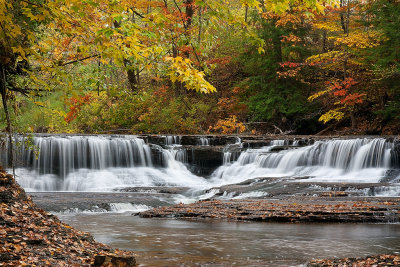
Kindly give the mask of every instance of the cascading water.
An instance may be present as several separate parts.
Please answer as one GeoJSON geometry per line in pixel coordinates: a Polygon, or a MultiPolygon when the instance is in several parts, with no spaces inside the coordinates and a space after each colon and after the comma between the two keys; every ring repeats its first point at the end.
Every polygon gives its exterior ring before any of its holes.
{"type": "Polygon", "coordinates": [[[230,152],[224,152],[223,157],[223,164],[224,166],[229,164],[231,161],[232,153],[230,152]]]}
{"type": "MultiPolygon", "coordinates": [[[[394,165],[394,143],[381,138],[372,139],[326,140],[317,141],[311,145],[300,147],[299,141],[278,140],[270,141],[268,145],[261,148],[244,150],[242,140],[227,145],[220,153],[223,158],[223,165],[216,169],[210,178],[198,177],[188,170],[188,153],[193,152],[191,145],[188,150],[181,144],[181,136],[165,136],[166,148],[145,143],[143,139],[132,136],[60,136],[41,137],[33,137],[33,146],[29,147],[20,146],[17,173],[17,179],[22,186],[29,191],[111,191],[118,188],[156,186],[177,186],[191,188],[194,192],[217,186],[236,183],[253,178],[266,177],[286,177],[299,178],[303,181],[378,183],[394,165]],[[156,154],[162,158],[162,167],[155,163],[156,154]],[[37,148],[39,155],[34,154],[37,148]]],[[[0,154],[3,165],[6,158],[6,153],[0,154]]],[[[396,187],[389,192],[398,192],[396,187]]]]}
{"type": "Polygon", "coordinates": [[[285,177],[290,176],[297,177],[301,176],[308,177],[307,181],[345,181],[368,182],[378,182],[383,177],[390,166],[393,147],[393,143],[389,142],[381,138],[376,139],[362,139],[340,140],[317,141],[312,145],[300,148],[294,147],[298,143],[292,145],[294,149],[283,150],[275,153],[271,150],[276,146],[288,145],[284,140],[272,141],[270,146],[265,147],[258,149],[249,149],[245,152],[241,154],[237,161],[230,165],[221,167],[214,172],[214,182],[225,183],[229,181],[231,183],[240,182],[244,177],[248,178],[263,177],[285,177]]]}
{"type": "Polygon", "coordinates": [[[22,165],[31,168],[41,174],[55,174],[61,177],[65,177],[71,172],[81,169],[103,169],[111,167],[117,167],[152,166],[151,154],[150,147],[144,143],[143,139],[122,137],[114,138],[110,138],[90,136],[86,137],[76,136],[68,137],[36,137],[33,141],[33,147],[26,148],[21,146],[19,152],[22,156],[22,165]],[[39,153],[35,155],[34,149],[37,148],[39,153]]]}
{"type": "MultiPolygon", "coordinates": [[[[28,148],[19,146],[20,166],[17,170],[17,181],[28,191],[111,191],[116,188],[125,187],[150,186],[177,186],[204,187],[205,180],[194,175],[181,163],[175,160],[175,156],[183,160],[184,152],[177,150],[174,156],[167,150],[161,148],[166,168],[153,168],[151,148],[142,139],[130,136],[113,137],[91,136],[71,136],[59,137],[54,136],[50,137],[34,137],[33,146],[28,148]],[[39,153],[36,157],[35,148],[39,153]]],[[[3,153],[2,159],[8,158],[3,153]]],[[[177,142],[178,138],[172,138],[177,142]]]]}
{"type": "Polygon", "coordinates": [[[210,145],[210,141],[209,138],[205,137],[200,137],[198,141],[198,145],[203,146],[208,146],[210,145]]]}
{"type": "Polygon", "coordinates": [[[180,144],[181,142],[181,136],[165,136],[165,145],[171,145],[180,144]]]}

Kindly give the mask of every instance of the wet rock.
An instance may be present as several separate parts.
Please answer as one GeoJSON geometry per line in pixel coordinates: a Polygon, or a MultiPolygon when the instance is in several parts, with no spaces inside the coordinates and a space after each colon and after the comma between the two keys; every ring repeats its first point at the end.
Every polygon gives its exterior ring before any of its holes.
{"type": "Polygon", "coordinates": [[[205,176],[209,175],[219,167],[223,164],[223,147],[214,147],[211,146],[207,147],[192,147],[187,150],[187,162],[192,170],[196,174],[205,176]]]}
{"type": "Polygon", "coordinates": [[[182,194],[188,191],[191,188],[185,187],[167,187],[161,186],[163,187],[130,187],[118,189],[113,190],[115,191],[122,192],[135,192],[139,193],[164,194],[182,194]]]}
{"type": "Polygon", "coordinates": [[[368,198],[352,200],[350,199],[330,199],[315,197],[292,197],[281,199],[257,199],[235,200],[206,200],[186,205],[182,204],[154,209],[140,213],[139,216],[147,218],[156,217],[170,217],[188,219],[216,219],[240,221],[290,222],[338,222],[342,223],[389,222],[400,222],[400,216],[398,210],[400,207],[400,199],[396,198],[368,198]]]}
{"type": "MultiPolygon", "coordinates": [[[[58,212],[73,211],[77,209],[82,211],[86,210],[97,211],[111,211],[110,203],[129,203],[133,205],[143,205],[155,207],[169,205],[169,203],[159,199],[160,195],[154,196],[147,191],[135,191],[133,192],[112,192],[114,193],[106,192],[93,192],[89,193],[73,192],[38,192],[30,193],[32,198],[38,206],[47,211],[58,212]]],[[[164,194],[167,198],[171,193],[160,193],[158,194],[164,194]]]]}

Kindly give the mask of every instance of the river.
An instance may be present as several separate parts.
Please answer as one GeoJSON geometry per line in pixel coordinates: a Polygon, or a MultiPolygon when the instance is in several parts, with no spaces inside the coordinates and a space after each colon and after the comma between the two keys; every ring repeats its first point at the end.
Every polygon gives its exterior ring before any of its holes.
{"type": "Polygon", "coordinates": [[[400,253],[400,224],[305,224],[222,222],[218,221],[208,222],[198,222],[168,219],[148,219],[132,216],[128,213],[102,213],[84,214],[62,214],[58,216],[64,222],[93,234],[96,240],[110,245],[117,248],[136,251],[138,266],[288,266],[299,266],[314,258],[341,257],[359,257],[383,253],[400,253]]]}
{"type": "MultiPolygon", "coordinates": [[[[392,138],[377,138],[373,137],[341,139],[321,139],[299,138],[248,140],[232,137],[132,136],[36,136],[18,147],[17,180],[41,207],[56,214],[66,223],[93,234],[97,240],[118,248],[136,251],[138,255],[137,261],[143,266],[286,266],[301,265],[314,258],[337,257],[358,257],[381,253],[400,253],[400,224],[289,224],[181,221],[177,220],[146,219],[129,215],[137,210],[210,198],[223,199],[270,198],[276,196],[316,196],[338,190],[351,197],[400,197],[400,171],[399,142],[392,138]]],[[[7,165],[7,153],[0,153],[0,163],[7,165]]]]}

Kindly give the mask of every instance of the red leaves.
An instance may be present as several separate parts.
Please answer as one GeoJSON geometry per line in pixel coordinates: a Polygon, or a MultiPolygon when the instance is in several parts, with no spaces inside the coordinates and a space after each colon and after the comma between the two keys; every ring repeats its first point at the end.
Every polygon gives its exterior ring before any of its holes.
{"type": "Polygon", "coordinates": [[[347,90],[342,90],[344,89],[336,91],[335,91],[332,93],[336,96],[345,96],[347,92],[347,90]]]}
{"type": "Polygon", "coordinates": [[[64,118],[64,120],[68,123],[72,122],[77,117],[79,112],[81,108],[84,104],[90,103],[91,99],[91,98],[90,94],[85,94],[87,95],[76,97],[72,97],[66,102],[69,102],[70,106],[69,108],[70,110],[66,115],[64,118]]]}
{"type": "Polygon", "coordinates": [[[288,62],[284,62],[279,64],[281,67],[285,67],[294,68],[302,65],[302,63],[288,62]]]}
{"type": "Polygon", "coordinates": [[[230,63],[232,59],[232,57],[230,56],[227,56],[223,57],[217,57],[207,60],[206,63],[210,65],[211,64],[217,64],[226,65],[230,63]]]}
{"type": "Polygon", "coordinates": [[[346,78],[345,80],[341,81],[329,82],[331,81],[326,81],[325,84],[328,85],[330,90],[331,94],[337,98],[339,98],[339,102],[344,105],[349,106],[356,106],[354,105],[363,103],[364,97],[367,95],[363,93],[351,93],[350,91],[352,87],[353,86],[357,84],[357,82],[352,78],[346,78]]]}
{"type": "Polygon", "coordinates": [[[353,93],[355,94],[350,94],[345,97],[345,98],[341,100],[341,103],[344,104],[351,106],[355,106],[354,105],[363,103],[364,96],[366,96],[366,94],[353,93]]]}

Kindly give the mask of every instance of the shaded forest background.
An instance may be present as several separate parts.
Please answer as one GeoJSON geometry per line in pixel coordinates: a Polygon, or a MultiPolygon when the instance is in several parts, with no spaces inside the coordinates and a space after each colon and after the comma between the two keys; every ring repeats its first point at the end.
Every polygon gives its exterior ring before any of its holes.
{"type": "MultiPolygon", "coordinates": [[[[192,0],[88,1],[17,1],[13,0],[0,6],[0,75],[3,109],[7,108],[15,132],[78,133],[168,133],[172,134],[237,133],[282,133],[305,134],[328,133],[351,134],[396,134],[400,132],[400,3],[394,0],[286,1],[196,1],[192,0]]],[[[1,112],[1,129],[6,130],[7,126],[5,113],[1,112]]]]}

